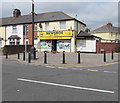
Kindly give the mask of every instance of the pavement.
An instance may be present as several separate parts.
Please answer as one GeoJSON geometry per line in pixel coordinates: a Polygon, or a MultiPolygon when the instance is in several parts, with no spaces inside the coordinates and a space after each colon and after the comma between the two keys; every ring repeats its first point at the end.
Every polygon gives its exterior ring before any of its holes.
{"type": "MultiPolygon", "coordinates": [[[[120,59],[120,53],[114,53],[114,58],[112,61],[111,57],[111,53],[107,53],[106,56],[106,62],[104,62],[103,58],[104,58],[103,54],[87,53],[81,53],[80,56],[81,57],[80,60],[80,64],[78,64],[78,54],[76,53],[67,53],[66,51],[65,56],[65,64],[62,64],[63,57],[63,53],[62,52],[56,53],[50,53],[52,52],[47,53],[47,64],[44,64],[44,53],[42,52],[37,52],[37,59],[35,60],[31,60],[31,63],[28,63],[28,53],[26,53],[26,59],[27,60],[23,61],[23,53],[20,54],[20,59],[18,59],[18,55],[17,54],[11,55],[9,55],[7,60],[17,61],[24,64],[28,65],[43,66],[54,68],[73,68],[88,67],[103,66],[107,65],[118,64],[120,59]]],[[[6,59],[6,56],[2,56],[3,59],[6,59]]]]}

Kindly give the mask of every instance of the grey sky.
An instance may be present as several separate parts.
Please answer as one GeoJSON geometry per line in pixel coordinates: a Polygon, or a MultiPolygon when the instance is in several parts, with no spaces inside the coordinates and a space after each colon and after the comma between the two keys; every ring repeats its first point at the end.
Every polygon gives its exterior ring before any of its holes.
{"type": "MultiPolygon", "coordinates": [[[[77,15],[77,19],[87,24],[88,28],[92,29],[96,29],[95,28],[103,25],[109,22],[113,23],[114,26],[118,26],[118,3],[116,2],[37,2],[36,0],[35,5],[35,11],[36,13],[49,12],[58,11],[62,11],[68,14],[73,17],[76,17],[76,13],[77,15]]],[[[31,2],[2,2],[2,15],[0,15],[2,17],[7,17],[12,16],[12,10],[16,8],[20,9],[23,15],[25,15],[31,13],[31,2]]]]}

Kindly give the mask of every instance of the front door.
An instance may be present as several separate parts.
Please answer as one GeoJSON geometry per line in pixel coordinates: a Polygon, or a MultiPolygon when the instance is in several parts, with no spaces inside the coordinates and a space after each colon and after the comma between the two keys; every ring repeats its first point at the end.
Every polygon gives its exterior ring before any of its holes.
{"type": "Polygon", "coordinates": [[[52,40],[52,51],[57,51],[57,40],[52,40]]]}

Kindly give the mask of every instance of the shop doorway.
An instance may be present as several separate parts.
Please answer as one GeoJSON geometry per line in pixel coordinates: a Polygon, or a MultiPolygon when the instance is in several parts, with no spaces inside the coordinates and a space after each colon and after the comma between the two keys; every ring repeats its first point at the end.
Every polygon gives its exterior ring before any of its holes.
{"type": "Polygon", "coordinates": [[[57,40],[52,40],[52,51],[57,51],[57,40]]]}

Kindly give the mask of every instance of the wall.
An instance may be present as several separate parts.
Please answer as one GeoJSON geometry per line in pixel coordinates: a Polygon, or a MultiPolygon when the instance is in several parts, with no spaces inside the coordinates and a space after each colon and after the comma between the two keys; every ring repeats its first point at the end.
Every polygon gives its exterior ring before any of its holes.
{"type": "Polygon", "coordinates": [[[78,51],[85,52],[96,52],[96,40],[92,39],[88,39],[84,40],[86,41],[86,46],[84,47],[80,45],[80,41],[83,39],[77,39],[77,46],[76,50],[78,51]]]}
{"type": "Polygon", "coordinates": [[[8,38],[12,35],[17,35],[22,38],[20,40],[20,45],[24,44],[23,43],[23,25],[17,25],[17,32],[15,33],[12,32],[12,26],[6,26],[6,41],[7,39],[6,45],[9,45],[9,41],[8,38]]]}
{"type": "MultiPolygon", "coordinates": [[[[25,44],[25,38],[26,38],[28,39],[29,45],[32,45],[32,24],[28,24],[28,33],[22,37],[24,38],[23,40],[23,44],[25,44]],[[25,36],[26,36],[26,37],[25,37],[25,36]]],[[[37,38],[38,36],[38,34],[35,30],[34,34],[34,38],[37,38]]],[[[36,40],[34,40],[34,43],[36,43],[36,40]]]]}
{"type": "Polygon", "coordinates": [[[0,37],[3,38],[2,43],[1,41],[2,45],[0,46],[4,47],[5,43],[5,27],[0,27],[0,37]]]}
{"type": "Polygon", "coordinates": [[[105,53],[111,53],[113,50],[115,52],[117,47],[120,47],[120,43],[105,43],[97,42],[96,47],[97,53],[102,53],[101,49],[103,49],[107,52],[105,53]]]}
{"type": "Polygon", "coordinates": [[[94,35],[98,37],[102,37],[100,38],[105,39],[109,40],[110,38],[110,34],[108,33],[92,33],[92,35],[94,35]]]}
{"type": "Polygon", "coordinates": [[[119,36],[120,34],[116,33],[118,34],[114,33],[92,33],[92,35],[93,35],[103,38],[101,39],[113,40],[120,39],[119,36]]]}

